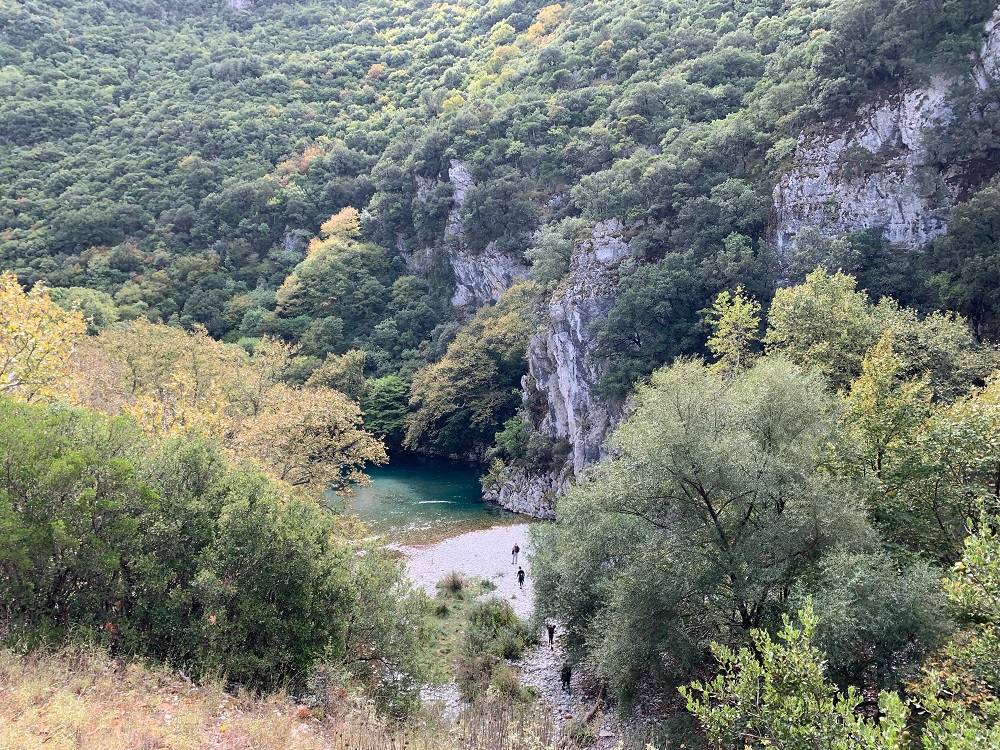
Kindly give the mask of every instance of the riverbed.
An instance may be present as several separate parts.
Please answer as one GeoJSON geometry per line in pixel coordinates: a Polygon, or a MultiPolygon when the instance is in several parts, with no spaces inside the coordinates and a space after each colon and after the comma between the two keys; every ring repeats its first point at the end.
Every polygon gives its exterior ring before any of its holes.
{"type": "Polygon", "coordinates": [[[520,617],[528,619],[532,613],[534,592],[530,558],[529,523],[519,523],[464,533],[423,547],[401,545],[397,547],[406,556],[408,575],[415,584],[433,596],[438,582],[450,572],[456,571],[469,578],[478,578],[489,581],[497,587],[492,595],[508,600],[520,617]],[[523,588],[517,583],[518,568],[525,570],[526,576],[523,588]],[[520,548],[517,564],[513,564],[511,550],[516,543],[520,548]]]}

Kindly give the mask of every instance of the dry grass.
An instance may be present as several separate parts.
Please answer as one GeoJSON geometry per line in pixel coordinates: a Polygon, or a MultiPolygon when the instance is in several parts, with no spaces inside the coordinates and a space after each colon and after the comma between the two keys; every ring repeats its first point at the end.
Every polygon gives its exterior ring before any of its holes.
{"type": "Polygon", "coordinates": [[[317,750],[330,746],[317,723],[297,715],[300,709],[285,696],[258,698],[232,696],[217,685],[198,686],[165,671],[134,665],[123,665],[98,652],[68,648],[58,654],[35,654],[27,657],[0,650],[0,750],[43,748],[57,750],[199,750],[207,747],[222,750],[253,748],[263,750],[317,750]]]}
{"type": "Polygon", "coordinates": [[[467,711],[457,724],[444,724],[431,717],[420,717],[403,728],[387,726],[361,703],[348,697],[321,719],[286,695],[260,697],[231,695],[217,685],[196,685],[163,669],[121,664],[99,652],[68,647],[59,653],[24,656],[0,649],[0,750],[206,750],[521,750],[570,749],[558,740],[552,725],[536,716],[545,712],[518,711],[506,706],[493,706],[467,711]]]}

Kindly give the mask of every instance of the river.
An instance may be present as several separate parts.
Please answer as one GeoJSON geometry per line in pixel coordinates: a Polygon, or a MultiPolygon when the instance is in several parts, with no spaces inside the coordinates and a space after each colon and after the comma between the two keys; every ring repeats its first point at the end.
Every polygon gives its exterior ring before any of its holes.
{"type": "Polygon", "coordinates": [[[389,465],[369,467],[366,472],[371,478],[371,484],[355,488],[352,496],[347,501],[347,506],[387,541],[409,545],[422,546],[464,533],[518,522],[524,519],[485,502],[482,497],[478,471],[468,464],[436,458],[430,458],[406,454],[392,455],[389,465]]]}

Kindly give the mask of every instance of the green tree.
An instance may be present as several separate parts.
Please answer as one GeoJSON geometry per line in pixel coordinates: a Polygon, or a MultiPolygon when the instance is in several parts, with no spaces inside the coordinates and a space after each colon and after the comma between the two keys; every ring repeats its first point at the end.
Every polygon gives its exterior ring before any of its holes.
{"type": "Polygon", "coordinates": [[[980,337],[997,338],[997,321],[1000,316],[995,290],[1000,283],[1000,182],[994,181],[963,203],[956,207],[949,222],[948,233],[931,245],[928,261],[933,273],[930,282],[936,293],[939,304],[959,312],[969,319],[980,337]]]}
{"type": "Polygon", "coordinates": [[[532,266],[532,278],[542,284],[555,284],[569,271],[570,261],[575,244],[581,241],[589,225],[583,220],[576,218],[566,218],[555,224],[546,224],[539,231],[531,247],[525,252],[525,256],[532,266]]]}
{"type": "Polygon", "coordinates": [[[600,386],[612,394],[622,395],[628,393],[636,381],[677,357],[702,353],[705,340],[703,310],[720,291],[745,283],[752,289],[763,287],[761,258],[753,252],[747,238],[735,234],[727,237],[718,254],[701,259],[692,252],[671,253],[653,265],[637,265],[625,271],[620,279],[614,305],[598,330],[598,352],[609,359],[609,369],[600,386]]]}
{"type": "Polygon", "coordinates": [[[518,385],[526,367],[526,349],[540,316],[540,288],[532,282],[524,282],[509,289],[495,306],[482,309],[458,334],[441,359],[416,373],[411,388],[411,413],[408,418],[404,445],[411,449],[423,446],[445,453],[464,453],[477,447],[485,448],[505,421],[511,416],[520,400],[518,385]]]}
{"type": "Polygon", "coordinates": [[[898,689],[916,676],[922,661],[944,642],[954,629],[954,622],[941,586],[942,569],[914,556],[895,554],[873,547],[853,550],[839,549],[823,557],[808,577],[797,584],[791,598],[795,606],[811,601],[819,620],[814,639],[825,655],[828,675],[839,685],[875,686],[886,689],[898,689]]]}
{"type": "Polygon", "coordinates": [[[930,390],[925,380],[901,380],[903,363],[893,350],[893,334],[887,329],[878,341],[865,355],[861,365],[861,374],[851,385],[847,400],[847,407],[843,420],[849,448],[854,454],[854,460],[862,470],[868,472],[880,482],[886,479],[886,474],[906,459],[898,456],[911,443],[912,438],[930,413],[930,390]]]}
{"type": "Polygon", "coordinates": [[[378,548],[348,535],[348,527],[309,497],[292,494],[252,466],[230,464],[214,443],[186,434],[161,442],[148,438],[132,421],[64,407],[31,406],[0,398],[0,571],[0,613],[14,636],[30,643],[80,632],[93,633],[120,653],[159,658],[196,676],[224,673],[231,682],[263,690],[287,683],[302,686],[312,667],[327,661],[365,681],[390,711],[413,705],[421,674],[421,649],[417,634],[423,605],[406,584],[400,565],[378,548]]]}
{"type": "Polygon", "coordinates": [[[708,348],[716,360],[714,367],[723,372],[737,372],[749,365],[754,345],[759,341],[761,320],[760,315],[761,307],[759,302],[746,296],[742,287],[737,287],[733,293],[726,291],[720,292],[705,317],[712,331],[707,343],[708,348]]]}
{"type": "Polygon", "coordinates": [[[410,395],[409,385],[402,377],[390,375],[368,381],[365,394],[361,402],[365,429],[384,440],[390,448],[400,448],[405,431],[410,395]]]}
{"type": "Polygon", "coordinates": [[[310,375],[305,384],[308,387],[323,387],[335,389],[343,393],[353,400],[358,402],[364,396],[366,386],[364,372],[367,354],[360,350],[351,350],[341,355],[328,354],[324,362],[310,375]]]}
{"type": "Polygon", "coordinates": [[[878,338],[878,326],[866,293],[857,291],[854,278],[839,272],[831,274],[825,268],[816,268],[802,284],[777,290],[768,313],[768,329],[764,339],[768,352],[779,353],[800,365],[816,369],[827,377],[833,389],[845,389],[858,373],[864,354],[878,338]]]}
{"type": "Polygon", "coordinates": [[[1000,472],[1000,384],[994,377],[981,389],[948,405],[937,407],[913,437],[912,448],[897,459],[894,475],[888,478],[876,513],[895,540],[947,562],[953,562],[959,558],[970,520],[974,529],[982,507],[995,514],[1000,506],[1000,492],[996,479],[1000,472]]]}
{"type": "Polygon", "coordinates": [[[609,443],[612,457],[596,465],[557,505],[557,524],[535,530],[536,589],[542,611],[566,621],[570,645],[580,658],[586,656],[619,697],[628,698],[642,677],[674,680],[702,661],[710,640],[741,643],[752,629],[773,623],[784,608],[788,591],[832,547],[869,545],[873,538],[861,504],[849,486],[829,479],[820,468],[821,452],[836,430],[835,408],[818,375],[805,373],[785,360],[764,358],[743,373],[728,379],[693,361],[658,370],[649,384],[638,388],[633,414],[616,430],[609,443]]]}
{"type": "Polygon", "coordinates": [[[50,296],[54,302],[65,310],[78,311],[86,321],[88,334],[96,335],[119,320],[120,314],[110,294],[100,291],[83,287],[69,287],[67,288],[56,288],[48,290],[50,296]]]}
{"type": "Polygon", "coordinates": [[[945,589],[965,625],[951,640],[938,657],[927,664],[923,678],[914,684],[915,701],[927,717],[921,741],[924,750],[974,750],[997,745],[1000,740],[1000,596],[1000,543],[995,526],[995,515],[981,518],[978,531],[966,538],[961,560],[956,564],[945,582],[945,589]]]}
{"type": "Polygon", "coordinates": [[[859,750],[906,750],[908,745],[905,731],[908,713],[903,701],[894,693],[882,693],[879,700],[880,720],[877,724],[857,712],[865,697],[852,686],[843,694],[825,677],[823,653],[813,644],[818,620],[808,604],[799,614],[800,625],[796,627],[786,615],[776,641],[767,631],[755,630],[752,634],[752,647],[735,651],[719,643],[712,646],[722,674],[710,681],[698,681],[681,690],[689,709],[697,718],[712,741],[725,750],[763,750],[768,747],[783,750],[810,750],[816,747],[859,750]]]}

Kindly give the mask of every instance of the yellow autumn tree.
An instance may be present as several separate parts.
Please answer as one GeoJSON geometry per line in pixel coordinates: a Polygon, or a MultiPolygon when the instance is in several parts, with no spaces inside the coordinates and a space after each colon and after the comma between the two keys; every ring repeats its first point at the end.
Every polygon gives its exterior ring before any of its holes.
{"type": "Polygon", "coordinates": [[[326,387],[298,389],[279,383],[269,390],[266,405],[258,414],[246,421],[235,439],[235,449],[238,454],[255,459],[275,478],[292,486],[319,492],[329,488],[344,492],[352,483],[364,483],[368,479],[362,471],[367,464],[384,464],[388,457],[383,443],[362,428],[361,408],[341,392],[326,387]]]}
{"type": "MultiPolygon", "coordinates": [[[[117,364],[120,373],[115,396],[106,397],[109,404],[124,402],[122,410],[134,416],[142,427],[153,434],[164,435],[195,428],[204,434],[222,437],[229,427],[234,388],[243,382],[239,374],[247,357],[244,351],[212,339],[203,328],[188,332],[178,328],[140,321],[103,332],[97,339],[99,345],[117,364]]],[[[100,387],[108,390],[108,383],[99,383],[100,387]]]]}
{"type": "Polygon", "coordinates": [[[360,215],[356,208],[347,206],[321,224],[319,238],[315,238],[310,242],[308,251],[311,255],[326,249],[337,241],[354,240],[360,235],[360,215]]]}
{"type": "Polygon", "coordinates": [[[714,370],[727,374],[735,374],[746,368],[752,361],[754,347],[759,340],[761,304],[747,295],[740,285],[734,292],[724,291],[717,295],[714,302],[705,317],[712,331],[707,344],[716,361],[713,365],[714,370]]]}
{"type": "Polygon", "coordinates": [[[0,395],[10,395],[27,401],[68,396],[71,370],[70,361],[74,348],[86,331],[86,323],[79,311],[62,309],[52,301],[45,287],[37,284],[29,293],[24,291],[14,274],[6,272],[0,274],[0,395]]]}
{"type": "Polygon", "coordinates": [[[320,492],[330,487],[345,492],[351,483],[365,481],[364,465],[387,461],[384,444],[362,428],[360,406],[343,393],[328,387],[294,388],[282,382],[293,354],[290,345],[269,338],[259,341],[250,355],[243,348],[213,340],[202,328],[192,331],[141,321],[107,330],[93,340],[93,346],[81,348],[78,374],[85,403],[109,412],[130,414],[149,433],[163,436],[191,430],[217,439],[236,459],[253,461],[274,478],[295,487],[320,492]]]}

